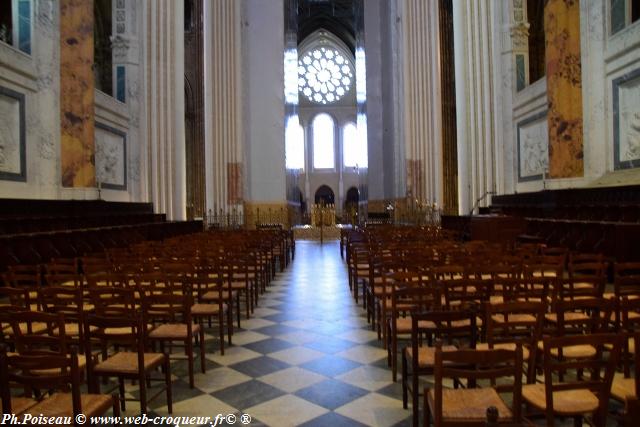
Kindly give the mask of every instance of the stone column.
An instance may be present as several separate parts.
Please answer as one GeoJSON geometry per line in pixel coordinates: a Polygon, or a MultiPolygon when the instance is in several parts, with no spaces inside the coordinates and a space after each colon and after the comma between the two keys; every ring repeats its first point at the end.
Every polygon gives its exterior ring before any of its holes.
{"type": "Polygon", "coordinates": [[[149,194],[157,212],[166,212],[169,219],[180,220],[186,218],[186,204],[184,126],[184,77],[183,2],[146,0],[143,4],[145,39],[144,67],[145,83],[144,93],[145,123],[145,150],[147,177],[149,184],[149,194]]]}
{"type": "Polygon", "coordinates": [[[403,70],[401,96],[404,101],[400,107],[402,111],[407,174],[406,183],[408,197],[426,202],[442,204],[442,158],[441,147],[442,131],[440,83],[438,1],[402,0],[398,11],[402,21],[402,53],[399,59],[403,70]]]}
{"type": "Polygon", "coordinates": [[[261,0],[244,0],[242,38],[243,36],[243,99],[250,100],[245,107],[245,145],[246,185],[245,212],[251,226],[258,220],[256,212],[261,211],[260,222],[288,222],[287,215],[285,168],[285,144],[284,131],[285,115],[284,92],[284,53],[285,49],[284,28],[284,5],[282,0],[265,2],[261,0]]]}
{"type": "Polygon", "coordinates": [[[244,198],[246,174],[243,156],[243,138],[242,69],[241,62],[243,46],[241,28],[242,22],[241,7],[243,2],[234,0],[204,1],[204,47],[205,135],[206,201],[207,210],[218,214],[240,209],[244,198]]]}
{"type": "Polygon", "coordinates": [[[487,206],[490,202],[489,194],[496,190],[496,159],[497,153],[495,144],[496,134],[496,103],[494,83],[494,68],[500,68],[495,62],[493,51],[497,48],[494,34],[499,34],[492,19],[496,8],[495,3],[481,0],[474,0],[466,2],[453,1],[454,42],[456,77],[456,110],[459,186],[459,213],[468,214],[474,206],[487,206]]]}

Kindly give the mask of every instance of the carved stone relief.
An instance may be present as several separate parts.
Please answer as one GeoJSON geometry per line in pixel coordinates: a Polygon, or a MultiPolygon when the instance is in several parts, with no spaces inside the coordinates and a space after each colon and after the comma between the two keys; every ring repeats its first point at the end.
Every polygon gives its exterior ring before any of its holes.
{"type": "Polygon", "coordinates": [[[126,189],[126,137],[124,133],[120,131],[101,124],[96,124],[96,173],[98,182],[105,188],[120,189],[126,189]]]}
{"type": "Polygon", "coordinates": [[[537,114],[518,123],[517,127],[518,149],[518,173],[520,182],[543,179],[542,178],[548,167],[549,156],[548,153],[548,129],[546,117],[546,112],[537,114]]]}

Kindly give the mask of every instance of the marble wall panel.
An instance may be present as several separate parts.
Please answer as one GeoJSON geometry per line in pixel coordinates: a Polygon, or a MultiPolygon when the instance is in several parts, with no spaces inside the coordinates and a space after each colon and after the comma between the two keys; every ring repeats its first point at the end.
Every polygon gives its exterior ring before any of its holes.
{"type": "Polygon", "coordinates": [[[613,107],[614,121],[613,125],[614,129],[614,163],[615,169],[622,169],[635,168],[640,166],[640,68],[618,78],[613,81],[613,107]]]}
{"type": "Polygon", "coordinates": [[[121,190],[127,190],[127,179],[126,134],[120,130],[104,125],[100,123],[96,123],[95,137],[96,147],[95,162],[96,160],[96,178],[102,188],[121,190]]]}
{"type": "Polygon", "coordinates": [[[518,168],[518,182],[524,182],[542,179],[548,166],[548,137],[547,112],[541,112],[518,122],[517,128],[518,168]]]}
{"type": "Polygon", "coordinates": [[[95,183],[95,145],[94,136],[95,128],[94,105],[94,76],[93,72],[94,52],[93,27],[93,0],[60,0],[60,70],[61,152],[61,163],[62,185],[66,187],[93,187],[95,183]]]}
{"type": "Polygon", "coordinates": [[[583,177],[584,166],[583,161],[583,128],[580,23],[580,6],[577,0],[549,0],[545,7],[545,40],[548,100],[549,107],[548,116],[549,138],[549,175],[553,178],[583,177]]]}
{"type": "Polygon", "coordinates": [[[25,155],[26,151],[25,122],[25,95],[0,86],[0,179],[4,180],[21,181],[26,181],[26,160],[25,155]]]}

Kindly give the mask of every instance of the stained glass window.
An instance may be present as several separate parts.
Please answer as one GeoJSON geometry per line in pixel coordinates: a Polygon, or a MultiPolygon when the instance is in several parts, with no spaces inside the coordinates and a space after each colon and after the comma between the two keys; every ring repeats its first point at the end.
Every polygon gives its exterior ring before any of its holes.
{"type": "Polygon", "coordinates": [[[334,146],[334,120],[327,114],[323,113],[316,116],[313,122],[313,163],[315,169],[332,169],[335,167],[334,146]]]}
{"type": "Polygon", "coordinates": [[[353,73],[351,65],[348,59],[335,49],[327,47],[321,47],[310,51],[303,55],[298,62],[298,87],[300,92],[308,99],[312,102],[319,104],[330,104],[340,99],[350,90],[353,80],[353,73]]]}
{"type": "Polygon", "coordinates": [[[359,161],[359,149],[358,144],[357,129],[355,123],[347,123],[343,128],[342,134],[343,152],[343,162],[345,167],[354,167],[358,165],[359,161]]]}

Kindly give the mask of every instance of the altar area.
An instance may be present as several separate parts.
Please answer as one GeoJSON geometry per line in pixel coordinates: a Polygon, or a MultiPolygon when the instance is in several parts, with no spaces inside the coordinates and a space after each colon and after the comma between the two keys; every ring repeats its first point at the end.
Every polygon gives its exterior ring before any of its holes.
{"type": "Polygon", "coordinates": [[[341,230],[345,228],[351,228],[351,225],[336,224],[336,216],[335,205],[331,204],[312,204],[310,215],[311,225],[302,225],[293,227],[294,238],[301,240],[336,240],[340,238],[341,230]]]}
{"type": "Polygon", "coordinates": [[[322,232],[320,226],[306,225],[296,226],[292,227],[295,240],[320,240],[322,235],[323,240],[337,240],[340,238],[341,230],[345,228],[351,228],[351,225],[334,224],[330,226],[322,226],[322,232]]]}

